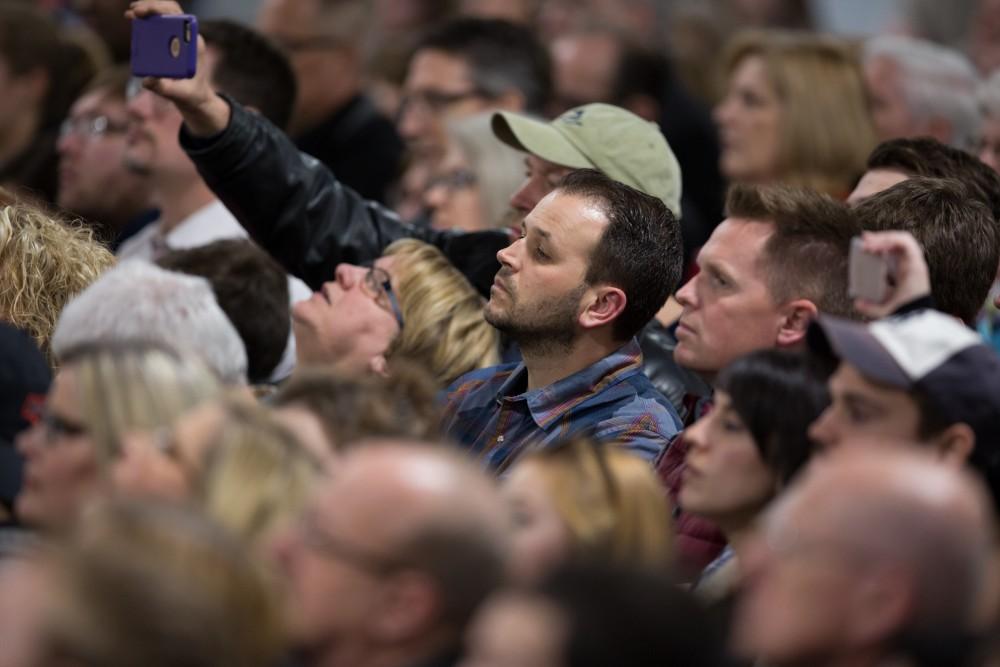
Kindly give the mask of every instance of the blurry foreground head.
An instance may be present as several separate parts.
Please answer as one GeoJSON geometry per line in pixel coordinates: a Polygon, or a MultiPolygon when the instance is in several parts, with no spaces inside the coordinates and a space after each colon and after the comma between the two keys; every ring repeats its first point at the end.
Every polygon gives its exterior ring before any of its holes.
{"type": "Polygon", "coordinates": [[[263,667],[274,664],[282,650],[279,617],[265,578],[244,547],[209,520],[187,509],[149,504],[116,503],[94,507],[84,517],[72,536],[48,554],[50,605],[41,634],[41,665],[88,665],[106,667],[263,667]]]}
{"type": "Polygon", "coordinates": [[[672,526],[669,503],[656,476],[645,461],[622,449],[588,440],[573,440],[562,446],[528,453],[519,460],[504,481],[504,491],[514,527],[513,575],[522,581],[535,581],[558,564],[569,561],[605,563],[664,572],[670,564],[672,552],[672,526]]]}
{"type": "Polygon", "coordinates": [[[264,408],[250,402],[230,398],[196,407],[169,427],[145,435],[135,434],[125,442],[123,454],[114,470],[114,481],[118,490],[141,496],[157,496],[193,502],[218,523],[251,546],[262,544],[299,515],[321,472],[320,459],[302,446],[291,432],[264,408]]]}
{"type": "Polygon", "coordinates": [[[438,387],[421,366],[399,360],[392,363],[389,377],[348,378],[325,369],[308,369],[299,371],[283,386],[270,404],[276,408],[277,418],[286,424],[307,447],[324,458],[348,449],[360,441],[375,438],[411,438],[421,440],[434,440],[440,436],[440,410],[436,401],[438,387]]]}
{"type": "Polygon", "coordinates": [[[294,643],[315,664],[421,664],[456,653],[467,622],[480,602],[500,583],[506,570],[507,518],[493,482],[476,466],[444,447],[408,441],[372,441],[345,454],[331,477],[323,482],[300,523],[277,548],[278,565],[286,579],[286,610],[294,643]]]}
{"type": "Polygon", "coordinates": [[[984,605],[983,594],[989,590],[994,518],[987,495],[980,482],[967,473],[937,463],[930,457],[907,449],[843,451],[815,463],[770,511],[752,558],[744,558],[745,593],[736,617],[734,638],[737,651],[772,665],[885,664],[894,660],[909,660],[904,664],[962,665],[976,645],[970,638],[984,605]]]}
{"type": "Polygon", "coordinates": [[[72,523],[82,506],[104,487],[113,462],[121,455],[121,436],[131,431],[164,427],[197,404],[216,396],[222,390],[216,376],[198,359],[156,344],[119,342],[67,350],[62,357],[62,367],[49,393],[41,421],[17,438],[18,447],[25,459],[24,484],[16,506],[20,519],[49,528],[72,523]]]}
{"type": "Polygon", "coordinates": [[[719,664],[720,640],[705,612],[666,576],[628,567],[609,568],[592,564],[558,569],[536,588],[503,592],[492,597],[481,609],[469,633],[467,657],[460,667],[606,667],[612,665],[693,665],[711,667],[719,664]]]}

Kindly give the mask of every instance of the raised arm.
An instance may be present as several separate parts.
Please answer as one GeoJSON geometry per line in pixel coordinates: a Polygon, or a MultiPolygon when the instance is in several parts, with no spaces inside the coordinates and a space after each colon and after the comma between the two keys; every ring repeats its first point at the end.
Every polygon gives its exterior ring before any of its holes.
{"type": "MultiPolygon", "coordinates": [[[[467,234],[415,228],[400,221],[395,214],[376,203],[366,200],[339,182],[323,164],[301,152],[285,134],[262,117],[214,91],[205,71],[201,69],[189,80],[147,79],[143,85],[172,101],[185,119],[180,141],[208,185],[257,242],[293,273],[315,288],[333,276],[335,266],[342,262],[359,263],[377,258],[388,244],[400,238],[416,238],[437,246],[483,295],[488,293],[498,266],[495,254],[512,240],[506,231],[492,231],[467,234]]],[[[144,0],[133,5],[128,15],[132,17],[181,12],[180,7],[170,0],[144,0]]],[[[203,62],[204,45],[199,38],[199,62],[203,62]]]]}

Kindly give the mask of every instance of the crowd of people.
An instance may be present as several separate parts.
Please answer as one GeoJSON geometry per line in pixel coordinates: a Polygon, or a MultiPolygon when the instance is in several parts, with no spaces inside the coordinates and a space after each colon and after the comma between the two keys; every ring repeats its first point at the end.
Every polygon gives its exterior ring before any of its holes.
{"type": "Polygon", "coordinates": [[[1000,2],[975,0],[962,50],[918,18],[895,33],[845,39],[814,29],[807,2],[604,0],[263,0],[254,26],[223,18],[198,22],[196,74],[185,79],[130,76],[129,24],[187,10],[175,0],[5,0],[0,18],[0,667],[597,667],[766,665],[770,667],[980,667],[1000,664],[1000,66],[990,36],[1000,23],[1000,2]],[[858,290],[860,256],[885,267],[879,298],[858,290]]]}

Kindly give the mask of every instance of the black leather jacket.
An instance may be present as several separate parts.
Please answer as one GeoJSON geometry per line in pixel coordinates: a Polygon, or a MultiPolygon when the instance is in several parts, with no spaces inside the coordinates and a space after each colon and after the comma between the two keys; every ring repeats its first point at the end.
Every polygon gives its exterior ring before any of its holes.
{"type": "MultiPolygon", "coordinates": [[[[377,258],[390,243],[401,238],[415,238],[437,246],[483,295],[487,295],[500,266],[495,254],[512,241],[512,235],[504,230],[473,232],[445,232],[406,225],[391,211],[342,185],[325,165],[298,150],[289,138],[266,120],[223,95],[233,110],[228,128],[207,140],[194,137],[181,128],[181,143],[208,185],[254,239],[290,272],[314,289],[333,278],[337,263],[363,263],[377,258]]],[[[640,336],[647,375],[684,418],[682,398],[691,391],[693,376],[674,365],[672,355],[675,340],[667,329],[653,321],[640,336]]]]}

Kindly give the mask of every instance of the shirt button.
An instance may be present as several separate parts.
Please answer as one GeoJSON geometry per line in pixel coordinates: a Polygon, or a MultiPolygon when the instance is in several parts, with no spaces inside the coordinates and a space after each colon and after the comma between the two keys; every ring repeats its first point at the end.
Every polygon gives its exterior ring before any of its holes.
{"type": "Polygon", "coordinates": [[[504,441],[504,437],[505,436],[502,435],[498,436],[497,441],[499,443],[503,443],[504,441]]]}

